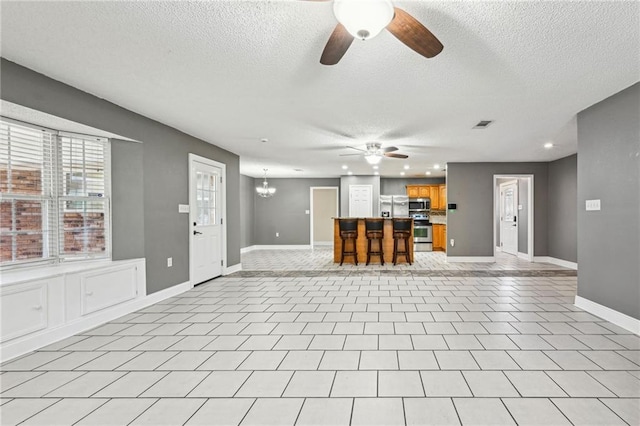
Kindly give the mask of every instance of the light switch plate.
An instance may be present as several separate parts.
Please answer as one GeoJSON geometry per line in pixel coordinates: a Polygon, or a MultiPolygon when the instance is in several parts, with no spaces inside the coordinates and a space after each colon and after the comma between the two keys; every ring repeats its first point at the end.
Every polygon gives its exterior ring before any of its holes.
{"type": "Polygon", "coordinates": [[[305,210],[305,214],[308,215],[310,214],[310,210],[305,210]]]}
{"type": "Polygon", "coordinates": [[[179,204],[179,210],[178,208],[179,213],[189,213],[190,211],[190,206],[187,204],[179,204]]]}
{"type": "Polygon", "coordinates": [[[523,210],[523,205],[518,205],[518,210],[523,210]]]}
{"type": "Polygon", "coordinates": [[[585,205],[586,211],[600,211],[601,209],[601,201],[600,199],[597,199],[593,200],[586,200],[585,205]]]}

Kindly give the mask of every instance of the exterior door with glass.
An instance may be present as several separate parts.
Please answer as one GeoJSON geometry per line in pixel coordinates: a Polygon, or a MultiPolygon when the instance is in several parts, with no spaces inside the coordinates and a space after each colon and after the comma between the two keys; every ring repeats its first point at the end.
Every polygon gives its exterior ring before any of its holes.
{"type": "Polygon", "coordinates": [[[500,244],[502,251],[510,254],[517,255],[518,249],[518,220],[517,216],[518,212],[518,187],[517,180],[513,182],[505,183],[500,185],[500,244]]]}
{"type": "Polygon", "coordinates": [[[191,163],[191,183],[190,187],[191,195],[190,211],[191,231],[191,251],[190,255],[191,269],[191,276],[190,281],[194,285],[222,275],[222,208],[221,204],[222,174],[222,169],[193,159],[191,163]]]}

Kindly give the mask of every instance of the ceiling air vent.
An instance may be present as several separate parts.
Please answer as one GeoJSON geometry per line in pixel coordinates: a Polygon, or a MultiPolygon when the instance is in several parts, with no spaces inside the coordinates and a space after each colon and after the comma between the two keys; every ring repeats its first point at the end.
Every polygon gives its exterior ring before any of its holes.
{"type": "Polygon", "coordinates": [[[486,128],[494,122],[491,120],[483,120],[479,122],[472,128],[477,129],[484,129],[486,128]]]}

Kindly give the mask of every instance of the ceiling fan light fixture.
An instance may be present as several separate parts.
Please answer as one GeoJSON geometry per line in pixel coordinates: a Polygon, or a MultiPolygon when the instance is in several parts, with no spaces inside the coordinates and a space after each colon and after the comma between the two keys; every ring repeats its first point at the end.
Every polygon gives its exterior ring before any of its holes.
{"type": "Polygon", "coordinates": [[[334,0],[333,8],[335,17],[347,30],[354,37],[362,40],[366,40],[374,37],[380,33],[390,23],[394,16],[394,9],[390,0],[334,0]]]}
{"type": "Polygon", "coordinates": [[[368,153],[364,155],[364,156],[367,162],[371,165],[375,165],[379,164],[382,158],[381,154],[375,153],[368,153]]]}

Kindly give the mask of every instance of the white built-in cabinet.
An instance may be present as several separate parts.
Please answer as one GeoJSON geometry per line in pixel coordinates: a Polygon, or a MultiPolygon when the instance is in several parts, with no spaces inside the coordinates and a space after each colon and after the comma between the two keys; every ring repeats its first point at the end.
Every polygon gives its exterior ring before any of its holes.
{"type": "Polygon", "coordinates": [[[145,259],[134,259],[122,261],[106,261],[60,265],[7,272],[2,274],[0,290],[0,340],[2,360],[6,360],[113,319],[130,312],[132,304],[146,295],[145,272],[145,259]]]}

